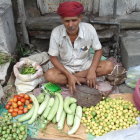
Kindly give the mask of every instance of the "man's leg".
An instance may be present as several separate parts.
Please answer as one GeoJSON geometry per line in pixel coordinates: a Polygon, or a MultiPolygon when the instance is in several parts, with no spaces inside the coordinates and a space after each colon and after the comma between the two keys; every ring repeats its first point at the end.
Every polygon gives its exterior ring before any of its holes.
{"type": "MultiPolygon", "coordinates": [[[[113,63],[110,61],[105,61],[107,60],[103,61],[100,61],[99,65],[98,66],[96,71],[97,75],[97,77],[106,75],[111,73],[114,67],[113,63]]],[[[83,70],[85,71],[78,72],[74,74],[76,77],[86,78],[87,72],[89,70],[83,70]]]]}
{"type": "Polygon", "coordinates": [[[67,84],[67,79],[65,75],[63,74],[57,69],[53,67],[53,68],[50,69],[46,71],[45,75],[45,79],[50,82],[63,85],[67,84]]]}
{"type": "MultiPolygon", "coordinates": [[[[65,85],[67,84],[67,77],[63,74],[57,69],[56,68],[52,68],[48,70],[47,70],[45,74],[45,76],[46,80],[51,82],[53,83],[65,85]]],[[[97,68],[97,77],[100,76],[106,75],[112,72],[112,71],[114,67],[112,62],[108,61],[100,61],[100,62],[97,68]]],[[[78,72],[74,74],[78,79],[80,83],[86,83],[86,80],[87,70],[83,70],[85,71],[78,72]]]]}

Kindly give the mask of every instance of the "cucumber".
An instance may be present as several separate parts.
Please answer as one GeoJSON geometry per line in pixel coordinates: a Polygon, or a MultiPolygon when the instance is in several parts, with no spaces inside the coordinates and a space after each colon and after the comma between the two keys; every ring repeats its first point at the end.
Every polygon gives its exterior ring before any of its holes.
{"type": "Polygon", "coordinates": [[[57,96],[55,96],[55,100],[53,105],[51,109],[47,118],[47,120],[51,121],[53,119],[57,112],[59,104],[59,100],[57,96]]]}
{"type": "Polygon", "coordinates": [[[58,123],[61,117],[61,115],[63,111],[63,95],[62,97],[61,93],[56,93],[54,94],[58,97],[59,101],[59,105],[58,110],[56,116],[56,120],[58,123]]]}
{"type": "Polygon", "coordinates": [[[54,103],[54,98],[50,98],[44,112],[43,111],[42,117],[47,118],[48,115],[54,103]]]}
{"type": "Polygon", "coordinates": [[[34,105],[29,111],[29,112],[19,118],[18,119],[19,122],[22,122],[27,120],[30,119],[33,114],[34,110],[34,105]]]}
{"type": "Polygon", "coordinates": [[[70,109],[72,110],[73,114],[67,114],[67,124],[68,126],[72,126],[74,121],[74,119],[76,108],[77,107],[76,103],[74,103],[70,105],[70,109]]]}
{"type": "Polygon", "coordinates": [[[75,118],[74,119],[74,123],[71,129],[71,130],[68,131],[69,136],[70,135],[75,133],[78,129],[80,125],[80,123],[82,116],[82,107],[81,106],[77,106],[76,111],[75,118]]]}
{"type": "Polygon", "coordinates": [[[72,114],[73,112],[70,108],[70,104],[77,102],[77,100],[75,98],[67,96],[64,101],[64,109],[67,114],[72,114]]]}
{"type": "Polygon", "coordinates": [[[57,121],[56,120],[56,116],[54,116],[53,120],[52,118],[52,123],[54,123],[54,125],[57,121]]]}
{"type": "Polygon", "coordinates": [[[61,130],[63,129],[66,116],[66,114],[64,110],[63,110],[61,118],[59,122],[58,123],[57,127],[60,131],[61,130]]]}
{"type": "Polygon", "coordinates": [[[31,98],[33,102],[34,107],[34,111],[32,117],[31,118],[28,122],[28,124],[31,124],[36,120],[39,107],[39,104],[36,98],[33,94],[29,94],[29,95],[31,98]]]}
{"type": "Polygon", "coordinates": [[[39,107],[38,111],[38,115],[41,115],[45,109],[47,105],[50,98],[50,97],[47,93],[44,100],[39,107]]]}

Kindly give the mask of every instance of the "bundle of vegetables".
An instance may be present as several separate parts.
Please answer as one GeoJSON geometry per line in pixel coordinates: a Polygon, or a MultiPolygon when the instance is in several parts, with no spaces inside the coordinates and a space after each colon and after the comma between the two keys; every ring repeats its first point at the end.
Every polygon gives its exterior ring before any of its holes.
{"type": "Polygon", "coordinates": [[[32,101],[29,95],[22,93],[15,95],[11,98],[10,99],[7,103],[5,107],[8,111],[10,114],[11,112],[12,117],[17,117],[15,116],[20,115],[28,112],[32,107],[32,101]]]}
{"type": "Polygon", "coordinates": [[[65,119],[67,118],[67,125],[72,127],[68,132],[68,134],[73,134],[78,130],[82,116],[82,107],[76,105],[77,100],[76,99],[71,97],[66,97],[64,100],[63,97],[60,93],[55,93],[55,95],[54,96],[50,96],[50,94],[45,94],[45,95],[41,93],[38,97],[33,96],[35,95],[30,94],[30,96],[33,102],[33,106],[31,110],[26,114],[18,119],[18,121],[22,122],[24,121],[28,121],[28,125],[33,123],[38,119],[36,118],[40,119],[40,128],[45,129],[48,123],[52,122],[55,123],[57,122],[57,128],[60,130],[62,130],[64,126],[65,119]]]}
{"type": "Polygon", "coordinates": [[[27,126],[22,124],[18,122],[14,122],[12,121],[12,117],[10,113],[3,113],[3,115],[0,119],[0,140],[26,140],[27,136],[27,126]]]}
{"type": "Polygon", "coordinates": [[[13,59],[12,56],[11,57],[8,53],[0,52],[0,65],[11,61],[13,59]]]}
{"type": "Polygon", "coordinates": [[[35,74],[36,73],[36,69],[31,65],[25,65],[21,68],[20,73],[23,74],[35,74]]]}
{"type": "Polygon", "coordinates": [[[117,130],[130,127],[132,125],[137,123],[136,116],[137,118],[140,114],[140,113],[134,106],[131,102],[124,100],[120,98],[115,99],[109,98],[99,102],[95,107],[93,106],[89,108],[83,108],[83,113],[82,122],[86,127],[87,129],[87,133],[91,133],[93,135],[100,136],[104,134],[113,130],[117,130]]]}

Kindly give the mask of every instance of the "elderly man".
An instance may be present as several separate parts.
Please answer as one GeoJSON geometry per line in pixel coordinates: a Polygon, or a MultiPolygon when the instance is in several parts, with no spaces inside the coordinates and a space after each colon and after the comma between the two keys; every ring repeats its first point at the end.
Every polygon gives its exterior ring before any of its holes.
{"type": "Polygon", "coordinates": [[[60,4],[57,11],[58,15],[60,15],[63,25],[61,25],[53,29],[50,40],[50,44],[48,53],[50,56],[50,68],[47,72],[46,70],[45,76],[46,80],[57,84],[68,85],[69,88],[71,92],[75,92],[75,85],[77,84],[81,85],[82,84],[86,84],[90,87],[96,87],[96,77],[98,76],[102,76],[110,73],[113,69],[113,64],[109,61],[102,61],[100,60],[102,55],[102,47],[99,41],[95,28],[90,24],[81,22],[84,9],[83,5],[79,2],[69,1],[71,2],[65,2],[60,4]],[[92,48],[96,51],[93,57],[90,53],[90,48],[92,48]]]}

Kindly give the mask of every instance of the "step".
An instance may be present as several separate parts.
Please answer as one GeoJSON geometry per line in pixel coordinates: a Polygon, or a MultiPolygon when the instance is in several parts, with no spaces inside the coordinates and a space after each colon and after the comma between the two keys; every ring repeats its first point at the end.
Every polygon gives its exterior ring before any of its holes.
{"type": "Polygon", "coordinates": [[[122,62],[124,66],[124,67],[128,69],[130,67],[140,65],[140,30],[135,32],[127,32],[126,35],[122,36],[121,39],[121,45],[120,43],[121,48],[121,52],[122,62]]]}

